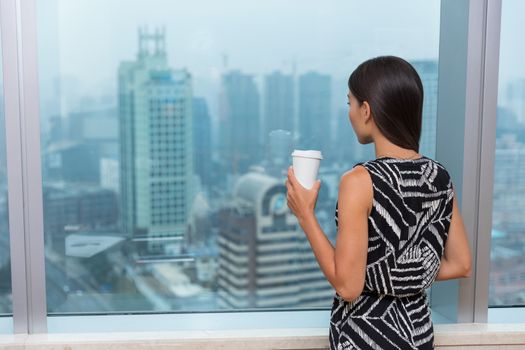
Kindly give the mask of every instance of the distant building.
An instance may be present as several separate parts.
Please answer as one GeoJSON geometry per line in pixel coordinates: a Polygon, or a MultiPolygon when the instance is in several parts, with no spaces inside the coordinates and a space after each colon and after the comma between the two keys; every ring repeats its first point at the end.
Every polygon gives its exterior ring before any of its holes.
{"type": "Polygon", "coordinates": [[[185,241],[189,245],[196,246],[209,244],[212,234],[211,211],[207,200],[202,193],[198,193],[195,197],[193,201],[187,233],[185,241]]]}
{"type": "Polygon", "coordinates": [[[331,121],[332,117],[331,106],[331,76],[325,75],[315,72],[310,72],[304,74],[299,77],[299,148],[304,149],[316,149],[320,150],[326,154],[331,150],[333,139],[331,131],[331,121]]]}
{"type": "Polygon", "coordinates": [[[525,205],[525,143],[523,143],[525,125],[518,121],[515,114],[509,109],[499,107],[498,112],[493,189],[493,203],[491,257],[489,300],[489,305],[517,305],[525,303],[525,245],[523,241],[523,235],[525,231],[525,217],[522,212],[525,205]]]}
{"type": "Polygon", "coordinates": [[[56,186],[44,184],[43,194],[45,213],[45,227],[49,234],[56,232],[67,231],[67,227],[72,226],[86,227],[92,230],[99,228],[115,227],[118,221],[118,211],[117,200],[115,192],[110,190],[97,187],[85,186],[56,186]]]}
{"type": "Polygon", "coordinates": [[[223,163],[225,172],[229,174],[241,174],[246,172],[250,166],[257,163],[262,153],[261,148],[260,132],[261,128],[260,107],[260,99],[258,90],[253,76],[241,73],[240,71],[230,71],[222,76],[222,87],[220,99],[220,132],[219,149],[220,159],[223,163]]]}
{"type": "Polygon", "coordinates": [[[525,248],[522,243],[522,235],[510,235],[505,233],[500,237],[491,236],[493,240],[491,249],[490,260],[491,260],[489,290],[489,306],[498,306],[521,305],[525,303],[525,248]]]}
{"type": "Polygon", "coordinates": [[[238,179],[232,201],[221,209],[219,214],[220,228],[218,243],[219,247],[218,286],[219,306],[226,308],[307,307],[326,305],[332,300],[334,293],[321,271],[304,234],[286,205],[286,189],[282,182],[263,173],[251,172],[238,179]]]}
{"type": "Polygon", "coordinates": [[[72,113],[68,117],[68,124],[67,139],[82,142],[87,144],[98,152],[100,158],[108,157],[113,158],[117,158],[119,154],[119,138],[118,111],[114,108],[107,108],[109,109],[94,110],[72,113]]]}
{"type": "Polygon", "coordinates": [[[101,159],[108,158],[118,160],[118,121],[116,108],[109,109],[95,110],[71,113],[65,118],[56,116],[50,119],[51,127],[48,139],[44,142],[43,151],[44,160],[43,167],[44,181],[62,181],[70,183],[78,183],[96,185],[101,185],[101,159]]]}
{"type": "Polygon", "coordinates": [[[119,163],[117,160],[109,158],[101,158],[100,161],[100,187],[110,189],[119,194],[120,188],[119,177],[119,163]]]}
{"type": "Polygon", "coordinates": [[[523,211],[525,207],[525,144],[517,143],[512,137],[507,140],[504,138],[497,141],[495,160],[494,177],[493,214],[493,227],[506,232],[510,232],[523,231],[525,227],[525,217],[523,211]]]}
{"type": "Polygon", "coordinates": [[[198,175],[203,186],[209,188],[214,177],[212,173],[211,140],[211,120],[207,103],[205,99],[201,98],[193,98],[193,139],[194,161],[194,171],[196,175],[198,175]]]}
{"type": "Polygon", "coordinates": [[[437,119],[438,82],[438,62],[434,60],[423,60],[419,61],[410,61],[420,76],[423,86],[424,93],[422,126],[420,144],[420,153],[426,156],[433,158],[435,157],[436,141],[437,119]]]}
{"type": "Polygon", "coordinates": [[[504,106],[509,108],[516,114],[517,118],[520,123],[525,124],[525,79],[521,78],[513,81],[508,84],[506,88],[506,94],[500,97],[504,102],[504,106]]]}
{"type": "Polygon", "coordinates": [[[124,242],[124,238],[117,235],[84,232],[80,234],[76,233],[65,236],[65,269],[69,285],[77,285],[80,290],[87,292],[98,292],[104,288],[110,291],[117,286],[112,285],[111,276],[119,272],[112,269],[118,268],[123,269],[122,245],[124,242]]]}
{"type": "Polygon", "coordinates": [[[64,252],[65,236],[73,232],[78,232],[88,230],[92,231],[104,229],[116,229],[118,224],[118,209],[116,193],[110,190],[92,186],[44,184],[43,192],[44,210],[44,225],[46,245],[57,252],[64,252]]]}
{"type": "Polygon", "coordinates": [[[264,135],[263,142],[268,143],[269,135],[272,131],[279,130],[284,130],[290,132],[294,132],[294,87],[293,76],[284,74],[277,71],[264,76],[264,135]]]}
{"type": "Polygon", "coordinates": [[[272,130],[268,136],[268,142],[266,146],[267,153],[264,167],[268,174],[276,178],[282,178],[286,177],[287,170],[291,163],[291,156],[293,145],[292,133],[290,131],[282,130],[272,130]]]}
{"type": "Polygon", "coordinates": [[[96,185],[100,183],[100,162],[98,150],[85,143],[77,141],[63,140],[49,145],[43,151],[44,181],[55,182],[60,181],[68,183],[96,185]]]}
{"type": "Polygon", "coordinates": [[[136,60],[120,64],[118,75],[119,79],[120,153],[120,199],[123,230],[137,243],[137,254],[142,255],[165,255],[169,247],[169,251],[175,251],[182,241],[186,229],[193,191],[193,143],[192,108],[193,100],[191,75],[185,70],[173,70],[168,66],[165,45],[165,32],[157,30],[153,34],[139,30],[139,50],[136,60]]]}
{"type": "Polygon", "coordinates": [[[355,162],[363,160],[364,156],[363,155],[365,149],[365,145],[360,145],[352,128],[349,117],[349,108],[339,109],[339,111],[336,120],[336,130],[334,140],[333,140],[335,148],[333,154],[335,161],[349,169],[355,162]]]}

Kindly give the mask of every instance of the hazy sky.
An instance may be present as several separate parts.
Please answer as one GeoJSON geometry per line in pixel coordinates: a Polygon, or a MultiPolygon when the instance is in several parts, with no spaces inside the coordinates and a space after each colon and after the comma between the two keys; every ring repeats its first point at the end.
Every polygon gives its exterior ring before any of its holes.
{"type": "Polygon", "coordinates": [[[262,0],[216,1],[194,0],[189,2],[150,0],[146,1],[130,0],[55,0],[54,6],[47,0],[40,1],[39,12],[41,62],[59,61],[59,65],[44,72],[49,77],[57,74],[68,79],[74,78],[74,88],[87,93],[116,92],[116,75],[119,62],[134,59],[137,51],[137,28],[146,25],[152,30],[160,25],[166,27],[169,61],[173,68],[187,67],[194,76],[196,94],[205,94],[212,84],[218,85],[223,66],[223,56],[227,55],[229,68],[239,68],[245,73],[260,75],[278,69],[291,72],[292,62],[296,61],[298,73],[314,70],[330,74],[344,81],[359,62],[376,55],[393,54],[412,59],[437,59],[439,44],[439,1],[406,0],[402,1],[354,1],[342,0],[321,2],[310,0],[262,0]]]}
{"type": "MultiPolygon", "coordinates": [[[[171,68],[188,68],[194,76],[194,93],[215,100],[218,91],[220,76],[224,69],[223,58],[227,54],[229,68],[239,68],[244,72],[258,77],[277,69],[287,72],[292,71],[292,62],[296,63],[297,73],[312,70],[332,74],[336,86],[344,90],[347,77],[357,64],[370,57],[387,54],[399,55],[408,59],[438,59],[439,50],[440,0],[379,0],[371,1],[333,0],[322,2],[311,0],[195,0],[191,1],[147,0],[42,0],[38,2],[40,71],[43,95],[57,96],[51,86],[54,76],[61,76],[64,80],[61,93],[66,100],[72,96],[116,94],[116,76],[119,63],[124,60],[134,60],[137,50],[137,27],[148,26],[151,31],[158,27],[166,27],[167,47],[171,68]]],[[[525,77],[525,44],[518,29],[523,27],[522,15],[525,11],[525,0],[503,0],[500,78],[503,84],[518,77],[525,77]]]]}
{"type": "Polygon", "coordinates": [[[521,0],[503,0],[502,5],[501,35],[500,40],[500,66],[499,73],[500,81],[503,85],[510,81],[519,78],[525,78],[525,41],[523,37],[525,33],[525,24],[524,20],[525,8],[525,1],[521,0]]]}

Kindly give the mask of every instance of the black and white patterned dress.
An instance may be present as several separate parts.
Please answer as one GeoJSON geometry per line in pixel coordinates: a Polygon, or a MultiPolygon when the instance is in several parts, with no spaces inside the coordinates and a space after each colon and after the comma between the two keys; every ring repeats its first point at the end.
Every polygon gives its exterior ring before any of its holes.
{"type": "MultiPolygon", "coordinates": [[[[331,311],[330,334],[330,349],[434,349],[433,326],[426,291],[437,276],[451,220],[453,193],[451,178],[444,167],[432,159],[425,157],[413,160],[383,157],[357,165],[365,166],[371,176],[373,187],[373,207],[368,220],[368,251],[365,283],[363,293],[350,303],[344,300],[336,293],[331,311]]],[[[336,207],[336,224],[339,215],[336,207]]]]}

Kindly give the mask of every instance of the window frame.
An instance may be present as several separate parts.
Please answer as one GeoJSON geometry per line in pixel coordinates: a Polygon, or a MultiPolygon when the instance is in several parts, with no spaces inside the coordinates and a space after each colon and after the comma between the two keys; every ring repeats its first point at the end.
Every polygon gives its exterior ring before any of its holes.
{"type": "Polygon", "coordinates": [[[498,86],[501,8],[501,0],[478,0],[464,1],[442,0],[438,95],[438,117],[436,159],[445,165],[455,181],[455,187],[468,236],[472,255],[472,278],[439,282],[433,287],[432,300],[432,311],[440,313],[452,322],[486,322],[488,313],[488,294],[490,263],[490,233],[492,229],[492,204],[495,144],[495,133],[498,86]],[[456,308],[451,307],[450,295],[457,295],[456,308]]]}
{"type": "MultiPolygon", "coordinates": [[[[438,282],[431,290],[432,311],[450,322],[486,322],[488,311],[488,289],[490,258],[490,235],[492,216],[492,187],[495,145],[495,131],[499,62],[499,43],[502,0],[441,0],[437,135],[436,159],[449,168],[459,195],[473,254],[473,277],[457,281],[438,282]],[[459,297],[451,302],[451,294],[459,297]]],[[[9,221],[13,295],[13,333],[47,333],[49,325],[59,319],[47,316],[44,257],[43,206],[42,195],[40,125],[37,43],[37,0],[2,0],[0,4],[0,19],[2,41],[8,174],[9,221]]],[[[262,326],[256,322],[244,322],[248,316],[267,315],[268,326],[275,326],[274,320],[282,319],[283,311],[263,312],[228,312],[169,314],[179,320],[187,320],[204,315],[216,321],[225,315],[240,320],[246,325],[262,326]]],[[[327,311],[309,311],[315,322],[326,322],[327,311]]],[[[292,311],[290,316],[306,320],[305,311],[292,311]]],[[[142,315],[161,319],[167,315],[142,315]]],[[[69,317],[99,317],[82,315],[69,317]]],[[[117,316],[106,316],[106,321],[117,316]]],[[[118,317],[140,317],[135,315],[118,317]]]]}

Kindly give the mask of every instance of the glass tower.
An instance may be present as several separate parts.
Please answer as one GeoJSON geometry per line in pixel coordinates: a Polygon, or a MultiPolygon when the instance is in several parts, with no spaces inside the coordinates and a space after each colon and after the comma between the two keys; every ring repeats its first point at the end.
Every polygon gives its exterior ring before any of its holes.
{"type": "Polygon", "coordinates": [[[192,132],[192,86],[190,74],[184,70],[173,70],[168,66],[165,45],[165,34],[163,30],[156,30],[153,34],[139,29],[139,51],[135,61],[121,63],[118,71],[120,131],[120,156],[121,218],[123,229],[133,240],[136,253],[142,257],[163,255],[170,256],[180,253],[192,196],[193,159],[192,132]]]}

